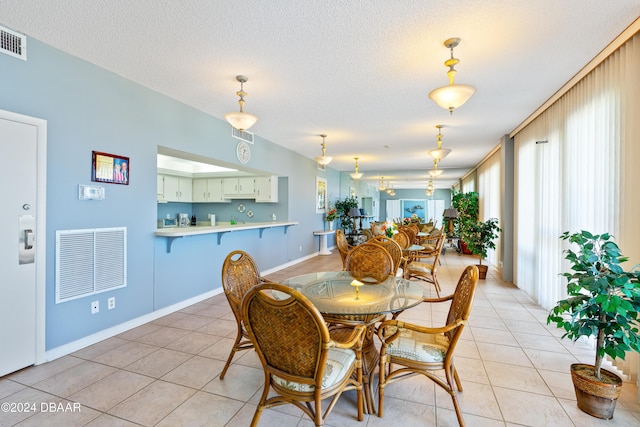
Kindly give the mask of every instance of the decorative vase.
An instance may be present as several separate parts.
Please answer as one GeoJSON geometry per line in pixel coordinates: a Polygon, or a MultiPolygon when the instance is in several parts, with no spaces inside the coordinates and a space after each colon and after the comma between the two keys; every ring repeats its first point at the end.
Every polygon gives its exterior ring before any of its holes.
{"type": "Polygon", "coordinates": [[[331,231],[333,230],[333,221],[328,221],[328,230],[331,231]]]}
{"type": "Polygon", "coordinates": [[[609,419],[613,418],[616,403],[621,391],[622,381],[617,375],[605,369],[601,369],[601,377],[607,377],[606,382],[601,382],[593,377],[594,366],[585,364],[571,364],[571,374],[574,385],[577,401],[578,408],[590,415],[603,419],[609,419]]]}

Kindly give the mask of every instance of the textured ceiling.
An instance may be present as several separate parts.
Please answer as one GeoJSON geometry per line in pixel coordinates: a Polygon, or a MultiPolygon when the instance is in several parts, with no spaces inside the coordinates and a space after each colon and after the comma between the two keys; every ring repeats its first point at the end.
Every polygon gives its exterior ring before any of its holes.
{"type": "Polygon", "coordinates": [[[367,180],[377,181],[381,174],[397,188],[426,185],[427,170],[433,166],[427,151],[436,145],[437,124],[443,124],[443,146],[454,150],[438,167],[445,170],[436,187],[445,188],[479,162],[491,149],[594,57],[640,15],[640,0],[464,0],[296,1],[274,0],[56,0],[0,0],[0,23],[220,118],[238,108],[236,74],[249,76],[245,110],[261,118],[250,131],[310,158],[320,154],[321,133],[327,134],[327,155],[334,157],[331,167],[352,172],[356,156],[367,180]],[[475,86],[478,92],[452,115],[434,104],[427,96],[432,89],[447,84],[445,61],[450,54],[442,42],[451,36],[463,39],[454,54],[460,60],[456,82],[475,86]]]}

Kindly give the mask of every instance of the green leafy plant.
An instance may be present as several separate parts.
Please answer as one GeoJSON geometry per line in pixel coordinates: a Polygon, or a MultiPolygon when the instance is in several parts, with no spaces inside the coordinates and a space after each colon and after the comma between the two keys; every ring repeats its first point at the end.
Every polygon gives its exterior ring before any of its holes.
{"type": "Polygon", "coordinates": [[[347,234],[351,233],[354,227],[354,220],[348,214],[351,208],[358,208],[358,200],[354,197],[349,197],[344,200],[335,202],[334,206],[338,213],[340,221],[341,226],[345,232],[347,234]]]}
{"type": "Polygon", "coordinates": [[[487,257],[489,249],[495,249],[496,247],[494,240],[499,237],[498,233],[502,231],[498,225],[498,218],[491,218],[486,221],[478,221],[474,223],[470,223],[465,226],[461,236],[467,245],[472,254],[479,256],[479,264],[482,265],[482,260],[487,257]]]}
{"type": "Polygon", "coordinates": [[[567,279],[567,299],[559,300],[548,316],[547,323],[553,322],[566,331],[563,336],[575,341],[581,337],[596,336],[596,356],[594,368],[595,377],[601,382],[601,366],[604,355],[624,360],[626,351],[633,350],[640,353],[640,337],[638,333],[638,314],[640,310],[640,272],[637,265],[629,271],[624,271],[620,264],[629,259],[621,254],[620,249],[609,234],[594,235],[586,230],[571,234],[565,232],[560,238],[578,246],[577,253],[570,249],[564,250],[565,258],[570,262],[572,272],[562,273],[567,279]]]}
{"type": "Polygon", "coordinates": [[[477,192],[466,192],[468,193],[455,192],[452,197],[452,207],[458,211],[458,217],[455,221],[455,231],[456,235],[462,237],[469,227],[477,223],[479,214],[479,196],[477,192]]]}

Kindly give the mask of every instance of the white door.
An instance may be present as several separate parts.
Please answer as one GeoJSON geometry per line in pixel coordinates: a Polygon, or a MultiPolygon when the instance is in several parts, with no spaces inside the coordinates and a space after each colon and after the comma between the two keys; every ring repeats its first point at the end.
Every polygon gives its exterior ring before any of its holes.
{"type": "Polygon", "coordinates": [[[0,346],[0,376],[36,363],[38,347],[37,314],[38,300],[36,274],[36,239],[38,232],[36,228],[37,213],[38,157],[38,126],[5,119],[0,113],[0,149],[3,154],[3,166],[5,181],[0,187],[0,199],[2,203],[0,210],[0,269],[3,273],[0,283],[0,346]]]}

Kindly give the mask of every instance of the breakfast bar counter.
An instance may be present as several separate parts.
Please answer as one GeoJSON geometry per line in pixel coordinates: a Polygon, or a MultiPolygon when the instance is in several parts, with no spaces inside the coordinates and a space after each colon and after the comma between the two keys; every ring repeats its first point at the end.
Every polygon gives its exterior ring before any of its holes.
{"type": "Polygon", "coordinates": [[[267,222],[262,222],[240,223],[233,224],[227,223],[218,223],[214,226],[197,226],[183,227],[161,228],[154,233],[158,237],[162,237],[167,238],[167,253],[171,253],[171,247],[175,239],[198,235],[209,234],[217,234],[217,243],[220,244],[222,236],[226,233],[233,232],[251,230],[255,229],[259,230],[259,237],[262,238],[264,230],[272,228],[283,227],[285,235],[290,226],[298,225],[298,222],[292,221],[271,221],[267,222]]]}

